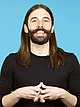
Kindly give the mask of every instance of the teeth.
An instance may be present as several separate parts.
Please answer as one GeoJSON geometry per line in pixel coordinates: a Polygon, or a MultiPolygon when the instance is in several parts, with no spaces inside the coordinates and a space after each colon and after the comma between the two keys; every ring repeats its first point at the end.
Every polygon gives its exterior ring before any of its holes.
{"type": "Polygon", "coordinates": [[[44,31],[37,31],[37,33],[44,33],[44,31]]]}

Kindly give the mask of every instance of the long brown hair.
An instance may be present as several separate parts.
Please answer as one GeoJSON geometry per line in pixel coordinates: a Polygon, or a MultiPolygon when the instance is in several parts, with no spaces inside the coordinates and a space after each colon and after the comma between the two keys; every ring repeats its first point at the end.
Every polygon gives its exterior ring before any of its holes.
{"type": "MultiPolygon", "coordinates": [[[[54,25],[54,20],[53,15],[51,11],[47,6],[40,4],[37,5],[35,5],[29,9],[25,17],[22,29],[21,36],[21,45],[19,50],[17,54],[17,59],[20,65],[24,66],[25,67],[29,65],[30,59],[30,42],[29,38],[28,33],[25,33],[24,30],[24,24],[26,24],[28,28],[28,20],[29,16],[33,11],[37,9],[42,8],[48,12],[50,14],[52,22],[52,25],[54,25]]],[[[55,36],[55,32],[53,32],[49,41],[50,45],[50,50],[49,48],[50,52],[50,64],[52,68],[58,68],[64,64],[65,62],[65,52],[61,49],[57,47],[56,37],[55,36]]]]}

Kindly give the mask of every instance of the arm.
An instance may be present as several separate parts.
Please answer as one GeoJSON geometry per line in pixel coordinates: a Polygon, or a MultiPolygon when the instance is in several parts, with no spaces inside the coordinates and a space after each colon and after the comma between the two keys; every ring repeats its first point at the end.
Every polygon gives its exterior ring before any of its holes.
{"type": "Polygon", "coordinates": [[[76,96],[75,96],[71,94],[65,90],[61,88],[49,86],[47,86],[42,83],[42,88],[45,90],[41,90],[40,100],[43,104],[47,98],[49,100],[54,100],[59,99],[68,107],[74,107],[76,105],[77,101],[77,100],[76,96]]]}
{"type": "Polygon", "coordinates": [[[2,99],[2,103],[4,107],[11,107],[17,103],[20,99],[16,91],[15,91],[7,95],[5,95],[2,99]]]}
{"type": "Polygon", "coordinates": [[[79,64],[77,58],[73,55],[72,54],[69,58],[70,60],[68,62],[69,75],[67,83],[68,83],[68,90],[70,91],[67,91],[63,89],[56,87],[50,87],[43,84],[42,85],[45,90],[42,90],[41,93],[45,95],[41,95],[41,99],[44,99],[41,101],[45,102],[45,99],[48,99],[53,100],[60,99],[66,106],[71,107],[75,107],[73,106],[78,107],[80,107],[80,82],[79,84],[80,78],[80,69],[79,64]]]}
{"type": "Polygon", "coordinates": [[[63,103],[68,107],[74,107],[77,103],[77,97],[64,90],[62,95],[61,98],[60,98],[63,103]]]}
{"type": "Polygon", "coordinates": [[[40,92],[41,82],[40,84],[36,86],[32,86],[24,87],[18,89],[9,94],[4,96],[2,99],[2,103],[4,107],[11,107],[15,105],[21,98],[28,99],[30,99],[34,101],[36,97],[38,101],[39,92],[38,94],[39,90],[40,92]]]}
{"type": "MultiPolygon", "coordinates": [[[[29,98],[28,98],[27,94],[31,95],[31,92],[32,94],[33,92],[32,97],[34,94],[34,96],[38,94],[39,93],[36,93],[34,89],[35,87],[36,86],[32,87],[24,87],[14,90],[13,87],[14,86],[13,81],[13,74],[14,70],[13,66],[15,62],[14,63],[15,59],[14,61],[14,56],[13,55],[9,55],[5,60],[3,64],[1,69],[0,82],[0,107],[3,107],[4,104],[4,107],[11,107],[11,106],[16,104],[21,98],[23,98],[29,99],[31,97],[30,95],[29,98]],[[29,93],[29,90],[33,90],[31,91],[29,93]]],[[[37,91],[37,88],[36,89],[37,91]]]]}

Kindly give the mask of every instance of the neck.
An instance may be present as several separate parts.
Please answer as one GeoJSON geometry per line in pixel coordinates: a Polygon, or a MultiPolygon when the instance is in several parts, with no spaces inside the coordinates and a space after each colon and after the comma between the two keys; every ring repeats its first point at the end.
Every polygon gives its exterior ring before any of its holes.
{"type": "Polygon", "coordinates": [[[46,43],[42,45],[40,45],[33,43],[30,39],[30,44],[31,52],[36,55],[39,56],[48,56],[49,54],[49,41],[46,43]]]}

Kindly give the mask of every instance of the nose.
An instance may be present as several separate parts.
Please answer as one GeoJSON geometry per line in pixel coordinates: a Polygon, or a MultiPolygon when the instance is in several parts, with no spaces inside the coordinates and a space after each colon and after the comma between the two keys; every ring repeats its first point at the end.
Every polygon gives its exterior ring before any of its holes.
{"type": "Polygon", "coordinates": [[[41,20],[39,20],[38,26],[41,27],[43,27],[43,21],[41,20]]]}

